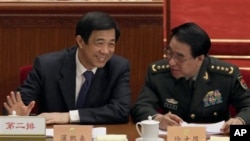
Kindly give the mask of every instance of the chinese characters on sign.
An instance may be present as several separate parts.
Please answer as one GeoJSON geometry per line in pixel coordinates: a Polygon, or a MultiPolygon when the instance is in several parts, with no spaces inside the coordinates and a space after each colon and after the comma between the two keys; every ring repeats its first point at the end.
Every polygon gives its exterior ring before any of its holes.
{"type": "Polygon", "coordinates": [[[92,139],[92,130],[93,126],[91,125],[54,125],[54,133],[53,140],[58,141],[91,141],[92,139]]]}
{"type": "Polygon", "coordinates": [[[167,130],[168,131],[167,140],[176,141],[206,141],[206,131],[205,127],[190,127],[174,126],[169,126],[167,130]]]}
{"type": "Polygon", "coordinates": [[[20,122],[6,122],[6,129],[12,130],[15,129],[32,130],[35,128],[35,124],[32,122],[26,122],[28,123],[20,122]]]}
{"type": "Polygon", "coordinates": [[[200,138],[198,136],[194,136],[192,137],[186,136],[182,138],[179,136],[175,136],[174,139],[174,141],[202,141],[198,139],[200,138]]]}
{"type": "Polygon", "coordinates": [[[14,135],[36,136],[45,136],[46,132],[46,126],[45,119],[44,117],[30,116],[0,116],[0,135],[11,135],[16,136],[14,135]]]}
{"type": "Polygon", "coordinates": [[[62,134],[60,140],[61,141],[87,141],[83,135],[80,136],[78,140],[76,136],[77,135],[71,135],[69,136],[69,140],[66,139],[68,139],[66,134],[62,134]]]}

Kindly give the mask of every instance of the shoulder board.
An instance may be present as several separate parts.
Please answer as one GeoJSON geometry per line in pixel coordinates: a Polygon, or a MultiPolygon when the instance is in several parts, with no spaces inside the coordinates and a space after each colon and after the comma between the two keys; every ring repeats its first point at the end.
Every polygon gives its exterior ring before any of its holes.
{"type": "Polygon", "coordinates": [[[156,62],[151,64],[150,67],[152,73],[157,73],[169,71],[169,67],[170,69],[169,65],[166,60],[160,60],[162,61],[158,61],[156,62]]]}
{"type": "Polygon", "coordinates": [[[217,59],[214,58],[210,60],[210,64],[209,64],[208,69],[211,73],[212,72],[228,75],[234,75],[235,71],[236,71],[236,67],[233,65],[229,63],[221,61],[217,59]]]}

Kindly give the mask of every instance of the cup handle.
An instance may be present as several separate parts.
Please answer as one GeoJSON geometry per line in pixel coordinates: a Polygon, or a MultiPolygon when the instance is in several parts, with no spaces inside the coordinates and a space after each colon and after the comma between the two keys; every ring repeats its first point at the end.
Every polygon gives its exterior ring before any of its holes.
{"type": "Polygon", "coordinates": [[[139,126],[141,126],[141,124],[142,123],[138,122],[136,124],[136,129],[139,135],[142,136],[141,130],[140,130],[139,126]]]}

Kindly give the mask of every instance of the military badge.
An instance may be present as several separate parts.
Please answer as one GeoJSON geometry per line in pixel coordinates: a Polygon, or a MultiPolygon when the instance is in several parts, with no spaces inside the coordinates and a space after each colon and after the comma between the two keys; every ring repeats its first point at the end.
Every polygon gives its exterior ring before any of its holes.
{"type": "Polygon", "coordinates": [[[171,98],[167,98],[165,103],[164,106],[165,107],[170,109],[177,110],[178,106],[178,101],[176,101],[176,100],[171,98]]]}
{"type": "Polygon", "coordinates": [[[238,80],[240,83],[242,88],[246,90],[248,89],[248,87],[245,81],[241,75],[240,77],[239,75],[238,80]]]}
{"type": "Polygon", "coordinates": [[[203,99],[204,107],[206,107],[217,104],[222,103],[222,99],[221,94],[219,91],[220,90],[212,90],[214,91],[209,91],[205,96],[203,99]]]}
{"type": "Polygon", "coordinates": [[[208,80],[208,73],[206,71],[203,77],[204,80],[208,80]]]}

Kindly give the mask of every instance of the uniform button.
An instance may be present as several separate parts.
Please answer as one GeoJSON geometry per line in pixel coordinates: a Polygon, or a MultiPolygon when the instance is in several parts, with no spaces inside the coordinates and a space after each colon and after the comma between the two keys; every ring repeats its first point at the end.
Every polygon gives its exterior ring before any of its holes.
{"type": "Polygon", "coordinates": [[[214,112],[213,115],[216,116],[217,116],[217,112],[214,112]]]}
{"type": "Polygon", "coordinates": [[[193,120],[195,118],[195,114],[191,114],[190,116],[193,120]]]}

